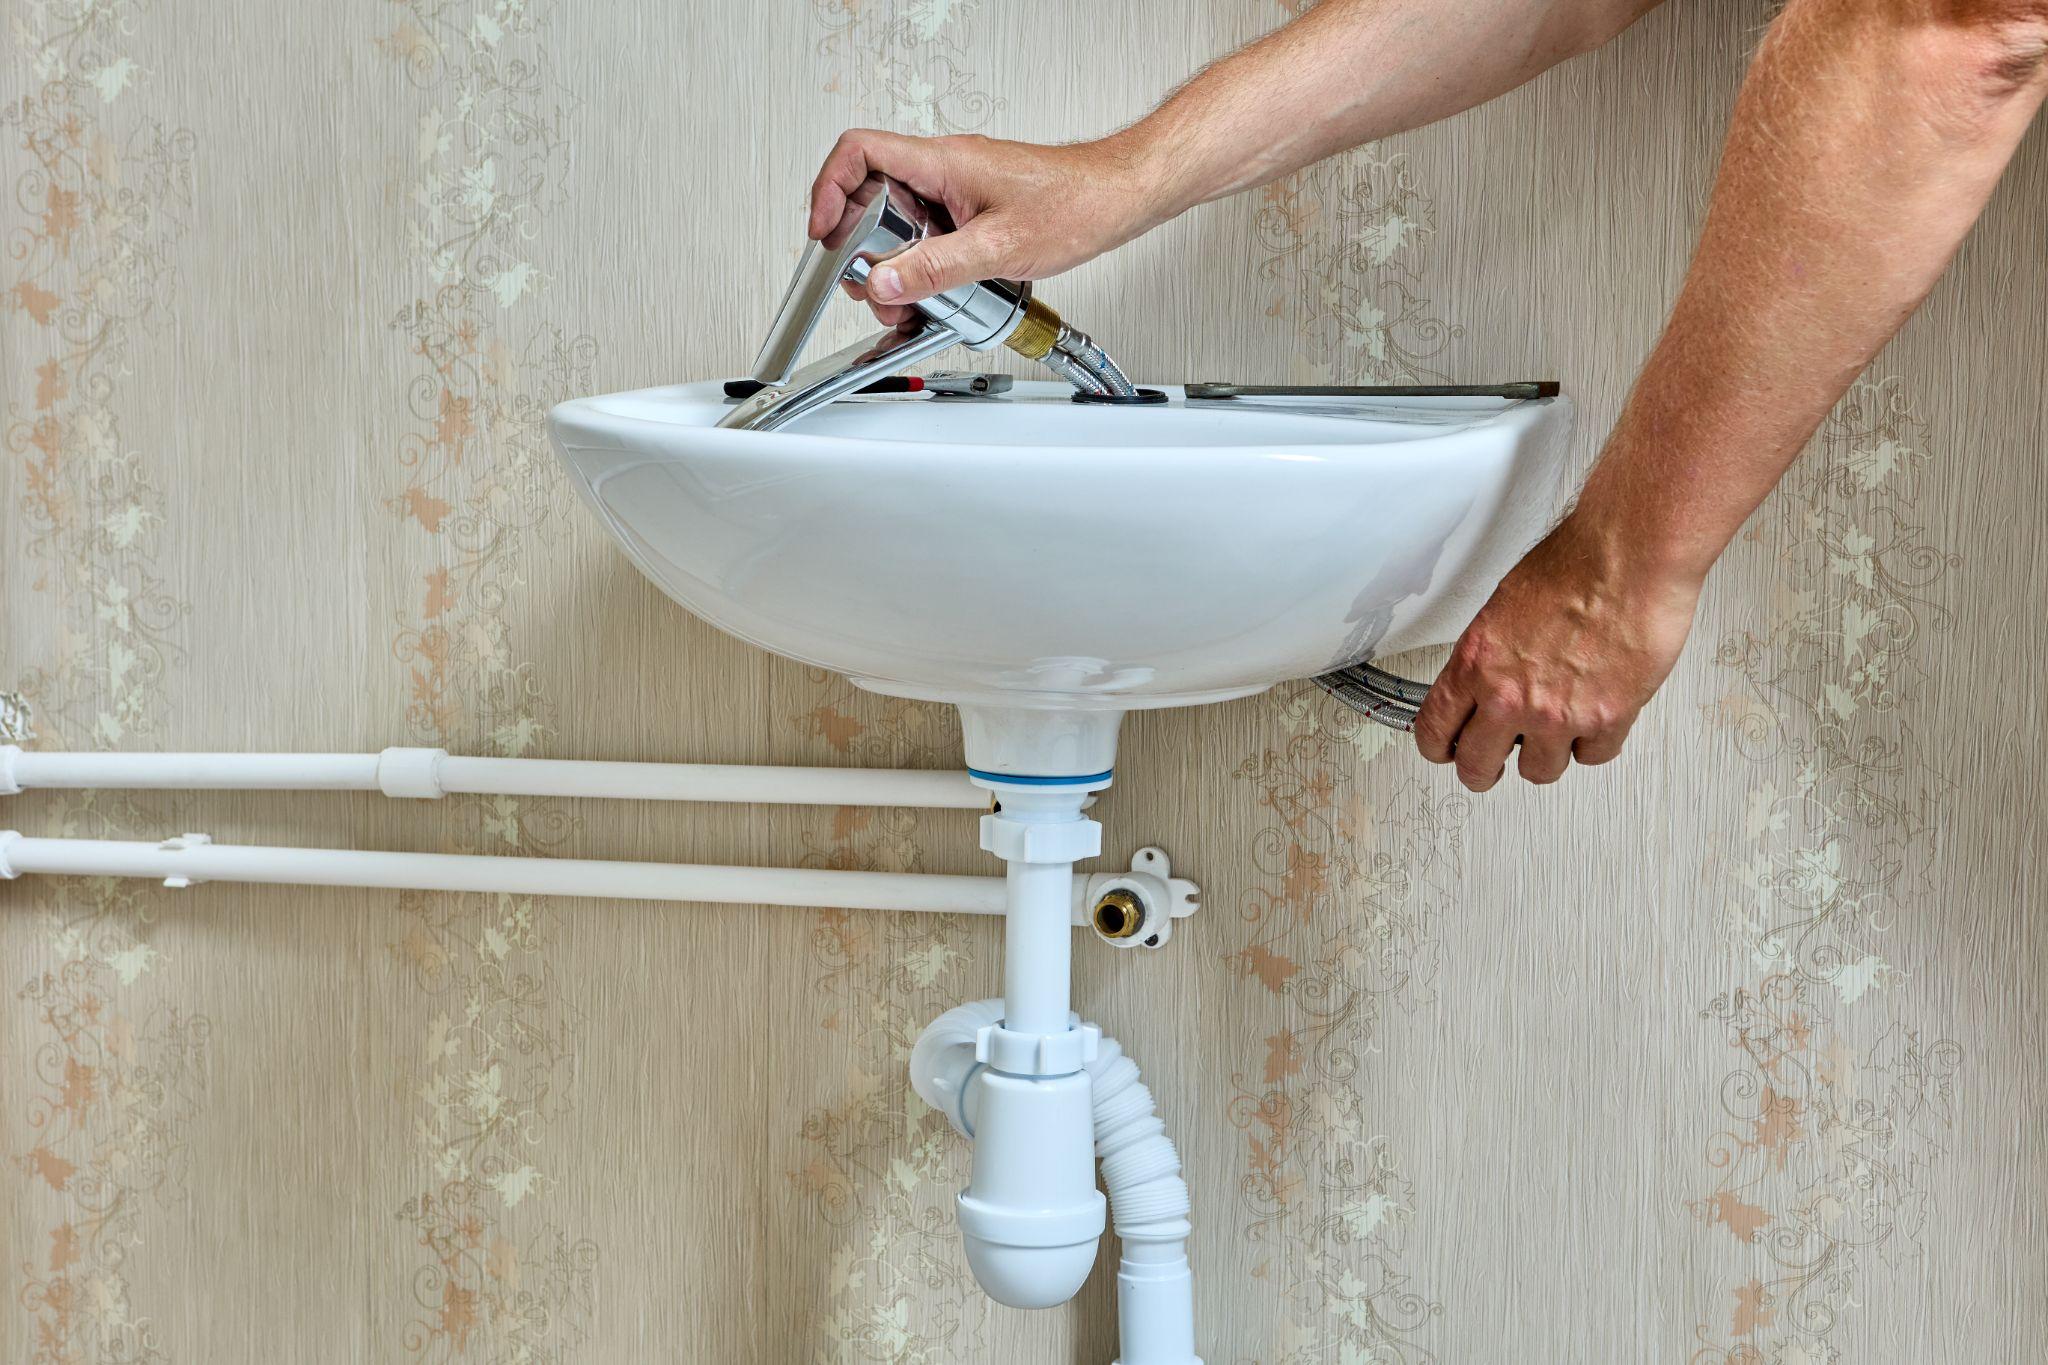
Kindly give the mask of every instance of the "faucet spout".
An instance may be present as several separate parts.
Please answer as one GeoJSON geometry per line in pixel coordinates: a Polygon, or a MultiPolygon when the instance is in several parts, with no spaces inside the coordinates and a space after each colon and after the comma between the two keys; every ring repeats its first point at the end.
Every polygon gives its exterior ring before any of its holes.
{"type": "Polygon", "coordinates": [[[764,388],[740,402],[716,422],[720,428],[759,431],[770,431],[877,379],[898,372],[925,357],[961,342],[961,337],[946,328],[929,323],[916,333],[889,329],[800,368],[780,383],[764,388]]]}
{"type": "Polygon", "coordinates": [[[954,226],[944,212],[876,175],[849,194],[840,224],[806,248],[755,361],[753,378],[765,386],[722,417],[720,428],[770,431],[821,405],[955,344],[982,351],[1000,343],[1047,365],[1086,397],[1130,398],[1137,392],[1116,365],[1087,335],[1067,326],[1052,309],[1033,299],[1029,283],[1000,279],[976,281],[920,300],[914,306],[924,321],[920,330],[888,330],[798,370],[797,362],[830,299],[842,283],[863,284],[874,265],[954,226]]]}

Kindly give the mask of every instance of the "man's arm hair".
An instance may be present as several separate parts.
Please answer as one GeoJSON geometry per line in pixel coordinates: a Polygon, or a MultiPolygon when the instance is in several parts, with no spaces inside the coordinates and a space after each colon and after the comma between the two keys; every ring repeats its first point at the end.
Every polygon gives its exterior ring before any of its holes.
{"type": "Polygon", "coordinates": [[[1857,374],[1925,296],[1977,216],[2048,90],[2048,0],[1789,0],[1766,34],[1739,95],[1701,240],[1679,300],[1574,511],[1507,576],[1464,633],[1415,720],[1418,749],[1434,762],[1456,762],[1461,782],[1479,792],[1494,786],[1517,746],[1521,774],[1533,783],[1556,781],[1572,763],[1601,764],[1617,756],[1640,710],[1666,678],[1689,632],[1703,576],[1857,374]]]}
{"type": "Polygon", "coordinates": [[[1581,497],[1580,508],[1626,529],[1633,548],[1666,570],[1703,574],[1778,479],[1846,388],[1919,305],[1957,250],[2048,92],[2048,0],[1790,0],[1765,35],[1738,100],[1697,253],[1672,314],[1581,497]]]}
{"type": "Polygon", "coordinates": [[[1345,149],[1444,119],[1514,89],[1569,58],[1601,46],[1663,0],[1325,0],[1306,14],[1206,68],[1170,95],[1153,113],[1115,138],[1136,159],[1172,168],[1164,175],[1165,219],[1183,209],[1263,184],[1345,149]]]}

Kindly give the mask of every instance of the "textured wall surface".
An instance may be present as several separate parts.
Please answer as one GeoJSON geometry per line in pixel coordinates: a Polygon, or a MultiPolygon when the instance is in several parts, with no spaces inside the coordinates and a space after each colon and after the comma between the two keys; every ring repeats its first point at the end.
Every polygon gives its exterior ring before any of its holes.
{"type": "MultiPolygon", "coordinates": [[[[1204,914],[1159,955],[1079,948],[1077,1001],[1147,1065],[1195,1184],[1201,1343],[1211,1362],[1683,1362],[1731,1365],[2042,1360],[2048,1351],[2042,891],[2048,132],[2037,127],[1954,272],[1847,399],[1714,576],[1689,653],[1617,766],[1481,798],[1300,686],[1222,708],[1135,717],[1102,816],[1115,854],[1157,840],[1207,888],[1204,914]]],[[[1286,17],[1260,0],[1143,6],[957,0],[224,2],[8,0],[1,139],[5,463],[0,465],[0,721],[45,747],[373,749],[400,742],[510,755],[944,766],[960,761],[949,712],[872,697],[719,636],[646,586],[574,503],[543,439],[551,402],[741,367],[794,262],[808,175],[843,125],[1080,137],[1134,116],[1202,61],[1286,17]]],[[[1107,1361],[1114,1350],[1113,1283],[1102,1269],[1072,1308],[1031,1316],[989,1306],[965,1273],[949,1208],[966,1152],[904,1084],[906,1047],[930,1015],[999,986],[995,925],[946,918],[26,878],[0,887],[1,1359],[40,1362],[1107,1361]]],[[[1765,6],[1680,6],[1493,107],[1197,211],[1048,293],[1149,380],[1561,377],[1580,401],[1588,461],[1680,278],[1742,63],[1765,6]]],[[[966,815],[454,799],[423,807],[364,797],[42,793],[7,800],[2,823],[25,831],[552,855],[985,871],[966,815]]]]}

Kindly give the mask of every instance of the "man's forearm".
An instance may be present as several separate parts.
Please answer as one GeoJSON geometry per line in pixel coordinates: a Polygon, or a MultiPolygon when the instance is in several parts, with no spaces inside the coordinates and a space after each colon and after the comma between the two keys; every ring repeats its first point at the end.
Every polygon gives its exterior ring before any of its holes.
{"type": "Polygon", "coordinates": [[[808,234],[822,239],[841,221],[849,195],[870,175],[885,174],[946,209],[958,229],[915,245],[876,269],[862,292],[882,320],[899,326],[911,317],[908,305],[966,281],[997,276],[1030,281],[1057,274],[1136,237],[1195,205],[1265,183],[1337,151],[1454,114],[1521,84],[1556,63],[1604,42],[1661,0],[1325,0],[1305,15],[1197,75],[1139,123],[1095,142],[1048,146],[961,136],[918,139],[866,128],[847,131],[828,155],[812,186],[808,234]]]}
{"type": "Polygon", "coordinates": [[[1674,311],[1583,494],[1577,521],[1610,530],[1608,550],[1648,574],[1702,575],[1777,481],[1839,396],[1931,288],[1985,202],[2048,87],[2048,9],[2037,0],[1955,0],[1939,8],[1878,0],[1792,0],[1766,36],[1740,95],[1698,253],[1674,311]]]}
{"type": "Polygon", "coordinates": [[[1107,140],[1160,169],[1161,220],[1192,206],[1266,183],[1336,152],[1448,117],[1517,87],[1565,59],[1599,46],[1661,0],[1325,0],[1307,14],[1196,75],[1139,124],[1107,140]]]}

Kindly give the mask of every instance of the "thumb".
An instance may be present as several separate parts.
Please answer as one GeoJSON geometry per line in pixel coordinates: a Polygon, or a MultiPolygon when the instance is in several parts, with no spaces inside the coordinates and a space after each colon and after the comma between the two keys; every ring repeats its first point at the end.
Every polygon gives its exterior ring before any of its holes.
{"type": "Polygon", "coordinates": [[[910,303],[967,283],[1005,274],[1004,254],[995,232],[978,217],[954,232],[929,237],[875,267],[869,278],[866,291],[871,302],[898,304],[910,303]]]}

